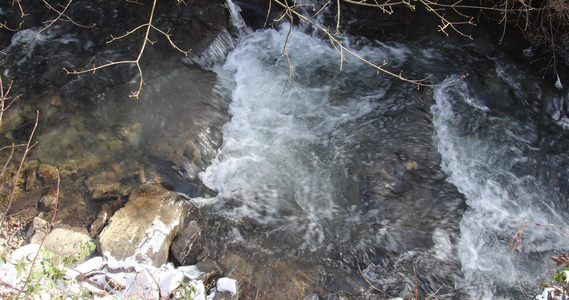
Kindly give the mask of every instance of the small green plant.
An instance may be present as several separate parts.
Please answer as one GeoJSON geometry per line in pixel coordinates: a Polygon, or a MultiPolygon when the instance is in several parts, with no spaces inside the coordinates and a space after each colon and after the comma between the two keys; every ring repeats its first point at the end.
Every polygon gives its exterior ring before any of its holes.
{"type": "MultiPolygon", "coordinates": [[[[40,250],[38,254],[33,253],[16,260],[10,256],[0,257],[0,294],[2,299],[67,299],[77,300],[96,299],[101,294],[93,294],[81,284],[81,279],[70,278],[67,274],[69,269],[65,267],[78,262],[83,259],[96,248],[94,243],[78,243],[72,246],[77,252],[62,256],[48,250],[40,250]],[[10,282],[8,278],[1,278],[7,268],[12,270],[8,271],[16,278],[10,282]]],[[[202,283],[194,281],[186,282],[179,282],[180,286],[168,295],[160,295],[159,285],[155,281],[160,299],[192,300],[205,294],[205,289],[202,283]]],[[[115,295],[111,292],[104,295],[105,298],[118,299],[128,298],[133,299],[156,299],[150,298],[146,295],[138,294],[134,297],[130,295],[115,295]]],[[[61,248],[67,248],[67,245],[62,245],[61,248]]]]}
{"type": "Polygon", "coordinates": [[[197,288],[194,286],[188,283],[184,282],[182,282],[180,287],[173,291],[172,293],[173,299],[180,300],[190,300],[194,299],[194,298],[198,292],[197,288]]]}
{"type": "Polygon", "coordinates": [[[10,263],[14,267],[17,277],[21,278],[15,285],[5,285],[10,287],[3,296],[7,299],[13,298],[34,299],[46,294],[52,299],[88,299],[92,298],[88,291],[81,289],[79,294],[73,293],[68,290],[69,287],[77,283],[75,279],[65,278],[67,269],[63,266],[75,263],[84,258],[96,247],[93,242],[75,244],[73,247],[79,249],[76,253],[63,256],[63,257],[53,252],[41,249],[38,255],[39,259],[24,256],[18,261],[14,261],[9,257],[0,257],[2,264],[10,263]]]}
{"type": "Polygon", "coordinates": [[[554,277],[556,284],[553,288],[552,292],[553,292],[554,299],[561,297],[560,299],[569,299],[569,283],[568,279],[569,279],[568,275],[569,269],[569,253],[565,253],[558,256],[551,257],[552,261],[556,262],[557,267],[563,266],[563,269],[556,270],[554,277]]]}

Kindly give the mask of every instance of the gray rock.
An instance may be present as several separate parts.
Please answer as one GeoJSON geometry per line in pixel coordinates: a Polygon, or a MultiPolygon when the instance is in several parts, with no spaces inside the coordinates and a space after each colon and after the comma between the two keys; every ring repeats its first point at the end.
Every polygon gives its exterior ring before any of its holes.
{"type": "Polygon", "coordinates": [[[111,256],[119,261],[131,257],[139,262],[159,266],[167,262],[169,247],[177,232],[187,207],[184,202],[180,201],[175,193],[166,190],[154,184],[148,183],[140,186],[132,192],[126,205],[115,213],[99,236],[100,250],[105,256],[111,256]]]}
{"type": "Polygon", "coordinates": [[[313,293],[309,295],[304,298],[303,300],[319,300],[318,295],[314,293],[313,293]]]}
{"type": "Polygon", "coordinates": [[[192,221],[184,228],[180,231],[170,247],[171,252],[175,259],[182,265],[193,265],[208,258],[209,256],[209,251],[205,243],[201,230],[196,221],[192,221]]]}
{"type": "Polygon", "coordinates": [[[123,140],[125,140],[130,146],[134,147],[138,147],[141,139],[142,127],[140,123],[137,122],[124,127],[119,131],[119,134],[123,140]]]}
{"type": "Polygon", "coordinates": [[[108,222],[111,217],[113,212],[108,204],[103,204],[102,208],[98,215],[96,220],[91,224],[89,232],[92,236],[96,236],[97,235],[102,231],[104,227],[108,222]]]}
{"type": "Polygon", "coordinates": [[[45,220],[41,218],[37,217],[35,217],[32,222],[27,232],[26,237],[30,238],[39,231],[44,233],[44,234],[48,232],[49,230],[49,223],[45,220]]]}
{"type": "Polygon", "coordinates": [[[87,187],[90,192],[93,199],[98,201],[102,200],[115,199],[119,198],[121,195],[121,184],[117,181],[109,178],[103,174],[96,174],[98,175],[91,176],[84,181],[87,187]]]}
{"type": "MultiPolygon", "coordinates": [[[[61,225],[50,232],[45,239],[43,246],[44,250],[53,252],[60,256],[61,259],[68,255],[73,256],[80,253],[81,251],[80,245],[85,245],[93,240],[92,239],[85,228],[73,227],[66,225],[61,225]]],[[[89,253],[86,253],[86,256],[76,262],[69,263],[65,266],[72,268],[90,258],[94,254],[94,250],[89,253]]]]}
{"type": "Polygon", "coordinates": [[[189,279],[194,280],[194,279],[207,281],[206,280],[211,277],[219,276],[223,273],[215,261],[208,260],[197,263],[196,265],[188,266],[184,266],[177,268],[189,279]]]}

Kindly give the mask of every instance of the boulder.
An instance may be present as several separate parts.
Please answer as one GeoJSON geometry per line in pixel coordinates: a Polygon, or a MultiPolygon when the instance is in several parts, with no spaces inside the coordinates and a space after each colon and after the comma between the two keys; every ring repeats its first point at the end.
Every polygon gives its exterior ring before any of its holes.
{"type": "Polygon", "coordinates": [[[167,262],[169,246],[177,233],[183,216],[188,208],[184,202],[179,200],[176,194],[154,184],[148,183],[138,187],[130,194],[129,199],[125,206],[117,211],[109,221],[108,225],[104,228],[99,237],[100,249],[104,256],[110,256],[118,260],[122,260],[131,257],[138,262],[150,264],[156,266],[161,266],[167,262]]]}
{"type": "Polygon", "coordinates": [[[192,221],[186,227],[181,230],[176,238],[173,242],[170,248],[172,254],[177,261],[182,265],[193,265],[208,258],[209,256],[209,251],[207,247],[201,230],[196,221],[192,221]]]}
{"type": "MultiPolygon", "coordinates": [[[[43,249],[54,253],[60,256],[61,259],[68,255],[74,256],[81,253],[81,245],[87,245],[92,239],[85,228],[73,227],[66,225],[61,225],[54,229],[47,235],[43,244],[43,249]]],[[[89,253],[85,253],[84,257],[80,260],[68,263],[66,267],[73,267],[80,263],[81,263],[90,258],[94,253],[94,251],[90,251],[89,253]]]]}

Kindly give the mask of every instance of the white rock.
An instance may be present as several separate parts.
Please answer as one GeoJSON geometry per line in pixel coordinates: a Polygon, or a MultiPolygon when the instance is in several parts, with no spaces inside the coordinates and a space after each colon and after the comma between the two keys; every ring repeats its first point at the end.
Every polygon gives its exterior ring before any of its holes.
{"type": "Polygon", "coordinates": [[[11,257],[13,261],[17,261],[19,262],[24,257],[26,257],[28,261],[33,261],[34,257],[38,252],[40,248],[41,247],[37,244],[29,244],[14,250],[16,251],[12,252],[11,257]]]}
{"type": "Polygon", "coordinates": [[[101,256],[96,256],[82,263],[73,269],[76,271],[83,274],[96,270],[101,270],[106,264],[101,256]]]}
{"type": "Polygon", "coordinates": [[[157,283],[155,281],[152,274],[145,268],[143,271],[135,274],[135,276],[129,277],[126,278],[128,282],[124,291],[121,291],[121,297],[131,297],[149,299],[158,299],[160,295],[159,295],[157,283]]]}
{"type": "Polygon", "coordinates": [[[182,283],[185,276],[183,272],[176,270],[171,263],[164,265],[158,269],[154,273],[154,277],[159,283],[161,294],[164,298],[169,295],[176,289],[181,286],[181,282],[182,283]]]}
{"type": "Polygon", "coordinates": [[[220,292],[228,292],[234,295],[237,293],[237,280],[225,277],[218,279],[217,284],[217,291],[220,292]]]}

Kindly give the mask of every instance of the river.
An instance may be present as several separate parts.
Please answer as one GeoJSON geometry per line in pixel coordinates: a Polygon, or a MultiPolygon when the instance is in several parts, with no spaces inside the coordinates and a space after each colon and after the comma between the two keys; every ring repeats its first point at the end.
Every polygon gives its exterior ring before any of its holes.
{"type": "MultiPolygon", "coordinates": [[[[81,39],[60,34],[65,28],[54,27],[42,38],[38,38],[16,58],[6,58],[1,62],[9,77],[17,77],[10,72],[25,70],[31,79],[15,85],[44,101],[39,106],[66,104],[67,109],[48,108],[38,138],[41,146],[31,158],[55,164],[67,164],[75,154],[96,147],[94,163],[74,169],[73,182],[98,176],[104,170],[106,178],[118,178],[126,191],[141,180],[161,181],[184,195],[198,208],[192,213],[203,228],[213,256],[232,269],[233,274],[243,277],[244,297],[269,299],[338,296],[361,299],[436,295],[448,299],[498,299],[531,298],[537,291],[552,256],[568,250],[566,236],[557,229],[567,226],[568,171],[567,132],[569,127],[563,104],[566,100],[547,82],[489,42],[432,36],[406,41],[383,41],[352,37],[344,44],[366,59],[409,78],[422,78],[432,74],[429,82],[437,84],[465,78],[449,85],[421,88],[379,72],[349,54],[342,64],[338,52],[312,29],[284,24],[282,28],[240,31],[238,38],[223,33],[211,55],[187,60],[160,56],[163,50],[148,50],[151,57],[163,57],[159,64],[144,63],[146,85],[139,100],[127,99],[128,86],[136,85],[137,76],[119,80],[116,73],[101,71],[102,75],[51,75],[57,83],[50,85],[41,61],[65,61],[72,51],[32,56],[44,47],[88,47],[81,39]],[[187,143],[205,148],[199,155],[186,153],[187,143]],[[507,243],[521,229],[520,243],[511,248],[507,243]],[[39,80],[45,91],[29,87],[39,80]],[[103,83],[104,88],[96,88],[90,77],[103,83]],[[282,54],[286,39],[288,58],[282,54]]],[[[31,40],[24,32],[17,34],[10,47],[31,40]]],[[[30,126],[7,120],[18,134],[30,126]]],[[[37,105],[28,103],[18,109],[29,112],[37,105]]],[[[115,50],[96,55],[113,56],[115,50]]],[[[93,201],[86,195],[84,207],[93,201]]]]}

